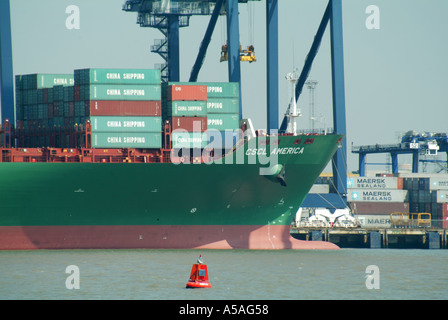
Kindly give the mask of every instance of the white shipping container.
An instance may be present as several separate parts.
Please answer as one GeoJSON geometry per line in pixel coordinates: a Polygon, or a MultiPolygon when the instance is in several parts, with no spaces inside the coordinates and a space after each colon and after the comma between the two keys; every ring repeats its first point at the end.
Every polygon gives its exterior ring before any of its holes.
{"type": "Polygon", "coordinates": [[[371,202],[404,202],[408,201],[408,190],[394,189],[387,190],[369,189],[349,189],[347,192],[347,201],[355,201],[364,202],[362,201],[371,202]]]}
{"type": "Polygon", "coordinates": [[[408,178],[429,178],[448,179],[448,174],[434,173],[417,173],[401,172],[403,173],[399,173],[399,177],[408,178]]]}
{"type": "Polygon", "coordinates": [[[448,190],[448,177],[444,178],[432,177],[430,178],[429,179],[429,189],[432,190],[448,190]]]}
{"type": "Polygon", "coordinates": [[[435,190],[431,192],[432,196],[432,201],[438,203],[448,203],[448,190],[435,190]]]}
{"type": "Polygon", "coordinates": [[[362,228],[390,228],[391,226],[390,215],[355,215],[355,217],[360,223],[362,228]]]}
{"type": "Polygon", "coordinates": [[[347,188],[364,189],[402,189],[403,185],[402,178],[394,177],[353,177],[351,178],[347,178],[347,188]]]}

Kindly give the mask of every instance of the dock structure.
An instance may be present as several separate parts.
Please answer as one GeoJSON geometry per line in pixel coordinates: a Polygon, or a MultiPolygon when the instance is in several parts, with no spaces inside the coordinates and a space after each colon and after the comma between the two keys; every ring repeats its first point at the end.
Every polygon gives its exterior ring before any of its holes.
{"type": "Polygon", "coordinates": [[[292,237],[300,240],[315,241],[324,241],[331,242],[342,248],[410,248],[435,249],[448,249],[447,242],[448,233],[447,229],[423,228],[354,228],[300,227],[291,226],[290,233],[292,237]]]}

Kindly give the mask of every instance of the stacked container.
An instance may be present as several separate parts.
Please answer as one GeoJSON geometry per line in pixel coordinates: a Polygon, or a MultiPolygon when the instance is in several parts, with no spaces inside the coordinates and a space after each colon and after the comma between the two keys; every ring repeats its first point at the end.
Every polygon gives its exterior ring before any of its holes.
{"type": "Polygon", "coordinates": [[[214,82],[210,83],[207,83],[207,124],[209,131],[207,136],[211,146],[219,147],[220,142],[214,139],[218,138],[220,141],[222,146],[226,149],[232,148],[236,142],[237,138],[236,130],[238,130],[240,126],[239,116],[239,88],[238,83],[227,83],[214,82]],[[219,143],[214,144],[215,140],[219,143]]]}
{"type": "Polygon", "coordinates": [[[75,85],[74,90],[74,123],[84,123],[88,118],[92,126],[92,147],[97,148],[161,148],[162,140],[161,97],[160,71],[147,69],[81,69],[74,72],[75,85]]]}
{"type": "Polygon", "coordinates": [[[172,127],[171,142],[173,148],[204,148],[207,144],[207,135],[204,133],[207,129],[207,86],[188,83],[168,83],[165,88],[164,110],[163,115],[164,119],[170,121],[172,127]]]}
{"type": "MultiPolygon", "coordinates": [[[[170,82],[167,87],[166,100],[167,116],[173,118],[173,129],[179,126],[174,118],[178,116],[185,117],[206,117],[206,122],[207,135],[203,135],[201,139],[203,147],[207,145],[213,148],[221,148],[228,149],[233,147],[237,139],[237,134],[235,131],[239,129],[240,125],[239,116],[239,88],[238,83],[226,82],[202,82],[194,83],[170,82]],[[185,87],[200,86],[206,88],[206,95],[201,103],[199,108],[198,103],[183,101],[181,104],[172,97],[176,94],[179,99],[178,92],[173,92],[172,88],[177,88],[184,85],[185,87]]],[[[177,141],[172,147],[180,147],[177,141]]],[[[176,134],[172,137],[176,140],[176,134]]]]}
{"type": "Polygon", "coordinates": [[[410,195],[410,210],[414,213],[431,213],[432,225],[436,227],[441,227],[448,224],[448,175],[444,174],[426,174],[411,173],[407,174],[402,174],[404,183],[404,188],[408,190],[410,195]]]}
{"type": "Polygon", "coordinates": [[[34,128],[51,128],[56,123],[62,123],[59,112],[63,108],[59,105],[64,102],[64,91],[66,88],[73,87],[74,81],[73,74],[30,74],[26,75],[17,75],[15,79],[16,81],[16,117],[22,124],[25,129],[34,128]]]}
{"type": "Polygon", "coordinates": [[[352,210],[360,219],[366,221],[365,225],[372,225],[373,222],[385,224],[390,214],[394,212],[409,213],[413,214],[418,213],[430,213],[433,227],[444,228],[448,227],[448,175],[444,174],[408,173],[400,173],[398,177],[364,177],[348,178],[348,187],[347,198],[352,210]]]}
{"type": "Polygon", "coordinates": [[[352,211],[362,223],[364,227],[390,227],[390,214],[396,212],[409,213],[409,200],[408,191],[403,189],[403,182],[402,178],[396,177],[352,177],[347,179],[347,199],[352,211]]]}

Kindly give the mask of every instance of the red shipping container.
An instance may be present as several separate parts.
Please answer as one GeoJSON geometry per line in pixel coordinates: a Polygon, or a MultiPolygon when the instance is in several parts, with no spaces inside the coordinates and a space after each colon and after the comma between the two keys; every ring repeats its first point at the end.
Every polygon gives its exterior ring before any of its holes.
{"type": "Polygon", "coordinates": [[[397,179],[397,189],[403,189],[403,178],[399,177],[397,179]]]}
{"type": "Polygon", "coordinates": [[[203,85],[167,85],[167,100],[176,101],[207,101],[207,86],[203,85]]]}
{"type": "Polygon", "coordinates": [[[442,210],[443,224],[443,228],[447,229],[448,227],[448,203],[443,203],[442,206],[442,210]]]}
{"type": "Polygon", "coordinates": [[[74,86],[74,99],[75,101],[79,101],[80,99],[80,89],[79,85],[75,85],[77,86],[74,86]]]}
{"type": "Polygon", "coordinates": [[[172,130],[181,129],[183,129],[189,132],[203,132],[207,130],[207,118],[205,117],[172,117],[172,130]]]}
{"type": "Polygon", "coordinates": [[[91,116],[161,116],[161,101],[109,101],[91,100],[89,107],[91,116]]]}
{"type": "Polygon", "coordinates": [[[418,212],[413,210],[417,208],[412,208],[413,203],[403,202],[365,202],[353,201],[349,203],[351,209],[353,213],[360,214],[389,214],[395,212],[401,212],[403,213],[418,212]]]}

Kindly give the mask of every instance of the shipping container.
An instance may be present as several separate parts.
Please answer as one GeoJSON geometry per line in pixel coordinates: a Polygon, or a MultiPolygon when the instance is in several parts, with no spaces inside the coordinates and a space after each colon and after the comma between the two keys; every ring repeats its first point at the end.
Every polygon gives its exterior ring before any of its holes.
{"type": "Polygon", "coordinates": [[[409,208],[410,206],[409,212],[411,213],[415,213],[419,212],[419,206],[418,202],[413,202],[409,203],[409,208]]]}
{"type": "Polygon", "coordinates": [[[207,144],[207,133],[191,132],[186,131],[182,132],[178,131],[172,133],[171,136],[172,148],[204,148],[207,144]]]}
{"type": "Polygon", "coordinates": [[[52,87],[53,91],[53,102],[58,101],[59,101],[63,102],[65,97],[64,92],[64,86],[59,85],[52,87]]]}
{"type": "Polygon", "coordinates": [[[75,102],[71,101],[69,102],[64,102],[64,111],[63,116],[66,118],[73,118],[74,116],[74,109],[75,102]]]}
{"type": "Polygon", "coordinates": [[[438,203],[448,203],[448,190],[432,190],[431,193],[432,201],[438,203]]]}
{"type": "Polygon", "coordinates": [[[65,87],[64,88],[64,100],[65,102],[69,102],[74,101],[74,86],[67,86],[65,87]]]}
{"type": "MultiPolygon", "coordinates": [[[[239,98],[239,86],[237,82],[195,82],[194,85],[202,85],[207,86],[207,99],[212,98],[239,98]]],[[[191,85],[191,82],[168,82],[168,85],[191,85]]]]}
{"type": "Polygon", "coordinates": [[[402,178],[403,180],[403,189],[410,190],[418,190],[418,179],[412,178],[402,178]]]}
{"type": "Polygon", "coordinates": [[[81,85],[79,89],[80,90],[79,99],[82,100],[123,100],[127,101],[138,100],[161,100],[161,85],[124,85],[102,84],[96,85],[81,85]]]}
{"type": "Polygon", "coordinates": [[[37,96],[37,89],[28,89],[30,90],[25,90],[21,91],[21,103],[24,105],[37,104],[38,101],[37,96]]]}
{"type": "Polygon", "coordinates": [[[42,89],[37,89],[37,103],[48,103],[48,92],[49,88],[46,88],[42,89]]]}
{"type": "Polygon", "coordinates": [[[350,208],[353,213],[362,214],[389,214],[394,212],[398,212],[409,213],[410,211],[410,203],[406,202],[372,202],[351,201],[349,204],[350,208]]]}
{"type": "Polygon", "coordinates": [[[396,177],[396,174],[390,173],[378,173],[374,176],[379,177],[396,177]]]}
{"type": "Polygon", "coordinates": [[[74,101],[79,101],[81,100],[80,91],[80,85],[75,85],[74,88],[74,101]]]}
{"type": "Polygon", "coordinates": [[[448,190],[448,177],[443,177],[445,178],[440,177],[440,178],[435,177],[431,177],[429,180],[430,186],[430,190],[448,190]]]}
{"type": "Polygon", "coordinates": [[[24,106],[22,105],[16,105],[16,117],[18,121],[23,121],[24,119],[24,106]]]}
{"type": "Polygon", "coordinates": [[[207,114],[207,128],[210,129],[215,129],[220,131],[229,130],[237,130],[239,127],[239,115],[237,114],[207,114]]]}
{"type": "Polygon", "coordinates": [[[161,84],[161,74],[160,70],[152,69],[127,69],[105,68],[90,68],[88,69],[80,69],[74,70],[74,76],[75,84],[79,85],[90,84],[161,84]]]}
{"type": "Polygon", "coordinates": [[[38,112],[37,117],[37,119],[41,119],[41,120],[49,118],[48,117],[48,104],[38,104],[37,107],[38,112]]]}
{"type": "Polygon", "coordinates": [[[221,131],[214,129],[207,128],[207,139],[208,143],[207,147],[211,148],[220,149],[230,149],[234,147],[236,143],[240,138],[239,136],[240,132],[232,130],[227,130],[221,131]]]}
{"type": "Polygon", "coordinates": [[[207,86],[203,85],[189,84],[187,85],[168,85],[166,88],[167,92],[166,93],[166,97],[168,101],[207,101],[207,86]]]}
{"type": "Polygon", "coordinates": [[[362,214],[364,215],[354,215],[355,217],[360,223],[362,228],[390,228],[391,226],[391,222],[390,215],[368,215],[362,214]]]}
{"type": "Polygon", "coordinates": [[[445,178],[441,177],[430,177],[426,178],[419,178],[419,189],[422,190],[448,190],[448,177],[445,178]]]}
{"type": "Polygon", "coordinates": [[[448,178],[448,174],[438,173],[428,173],[424,172],[416,173],[404,172],[402,172],[398,174],[399,177],[414,178],[418,178],[416,179],[423,178],[431,178],[446,179],[448,178]]]}
{"type": "Polygon", "coordinates": [[[111,132],[92,132],[92,144],[93,148],[161,148],[162,142],[162,136],[161,132],[148,132],[144,133],[140,132],[136,133],[122,132],[123,133],[111,132]]]}
{"type": "Polygon", "coordinates": [[[165,109],[168,117],[175,116],[182,116],[195,117],[193,116],[202,117],[207,117],[207,106],[206,101],[167,101],[165,109]]]}
{"type": "Polygon", "coordinates": [[[75,101],[74,104],[74,117],[84,117],[88,116],[88,113],[85,111],[88,110],[89,105],[88,101],[75,101]]]}
{"type": "Polygon", "coordinates": [[[404,202],[408,201],[408,190],[392,189],[387,190],[369,189],[350,189],[347,193],[347,201],[360,201],[358,202],[366,201],[371,202],[369,201],[376,202],[404,202]]]}
{"type": "Polygon", "coordinates": [[[398,177],[352,177],[347,179],[347,188],[364,189],[403,189],[403,179],[398,177]]]}
{"type": "Polygon", "coordinates": [[[111,100],[110,101],[104,100],[88,100],[88,114],[92,116],[161,116],[161,100],[145,101],[133,101],[111,100]]]}
{"type": "Polygon", "coordinates": [[[429,213],[431,210],[431,203],[425,203],[421,202],[423,203],[417,203],[417,211],[413,211],[412,213],[429,213]]]}
{"type": "Polygon", "coordinates": [[[447,229],[448,227],[448,203],[443,203],[442,206],[441,210],[442,214],[443,228],[447,229]]]}
{"type": "Polygon", "coordinates": [[[237,98],[208,98],[207,103],[207,112],[210,113],[222,113],[239,114],[239,99],[237,98]]]}
{"type": "Polygon", "coordinates": [[[431,196],[431,192],[428,190],[419,190],[418,193],[418,201],[416,202],[423,203],[430,203],[432,201],[431,196]]]}
{"type": "Polygon", "coordinates": [[[37,89],[46,88],[50,88],[57,85],[68,86],[74,85],[74,74],[47,74],[35,73],[37,74],[16,75],[16,88],[20,90],[37,89]]]}
{"type": "Polygon", "coordinates": [[[53,116],[56,117],[63,116],[63,103],[62,101],[60,102],[57,101],[53,102],[53,116]]]}
{"type": "Polygon", "coordinates": [[[207,118],[205,117],[172,117],[171,121],[172,125],[172,131],[180,129],[183,129],[189,132],[203,132],[207,130],[207,118]]]}
{"type": "Polygon", "coordinates": [[[91,116],[90,119],[92,128],[92,132],[162,132],[162,122],[161,117],[153,117],[117,116],[91,116]]]}
{"type": "Polygon", "coordinates": [[[207,98],[238,98],[239,96],[239,87],[237,82],[208,82],[204,83],[196,83],[198,84],[202,84],[207,85],[207,98]]]}

